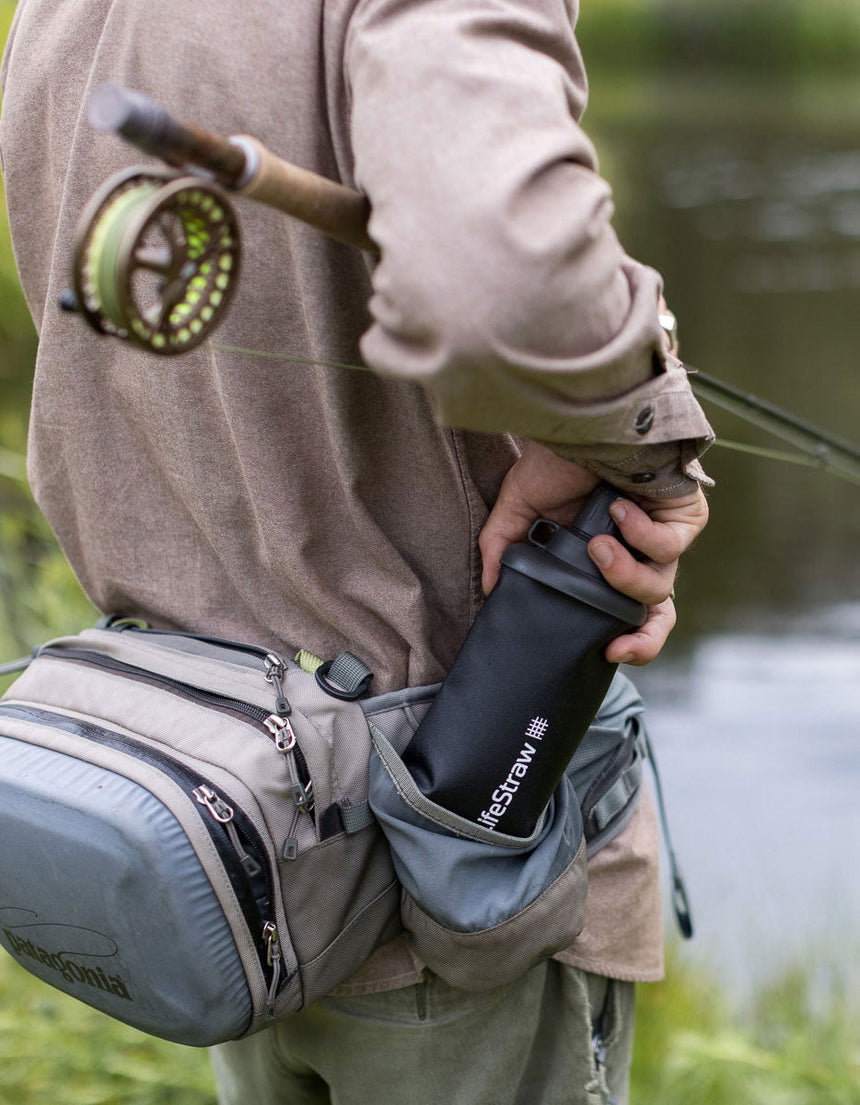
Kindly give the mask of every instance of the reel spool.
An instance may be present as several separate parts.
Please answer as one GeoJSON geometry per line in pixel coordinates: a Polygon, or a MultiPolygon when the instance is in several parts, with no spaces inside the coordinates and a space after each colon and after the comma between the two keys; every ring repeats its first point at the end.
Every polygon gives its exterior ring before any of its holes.
{"type": "Polygon", "coordinates": [[[81,218],[73,262],[73,279],[78,308],[95,331],[124,339],[160,356],[184,353],[201,343],[222,318],[234,291],[240,269],[240,243],[237,219],[222,190],[203,178],[137,168],[113,176],[91,199],[81,218]]]}

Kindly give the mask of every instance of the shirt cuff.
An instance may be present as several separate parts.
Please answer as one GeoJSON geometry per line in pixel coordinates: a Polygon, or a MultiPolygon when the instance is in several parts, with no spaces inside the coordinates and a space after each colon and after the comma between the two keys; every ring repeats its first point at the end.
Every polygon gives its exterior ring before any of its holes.
{"type": "Polygon", "coordinates": [[[698,459],[714,441],[715,435],[691,389],[685,368],[675,357],[666,356],[665,370],[643,384],[611,399],[589,404],[588,412],[580,412],[575,424],[575,441],[541,441],[564,459],[578,463],[633,497],[670,498],[695,491],[698,486],[713,486],[713,481],[705,473],[698,459]]]}

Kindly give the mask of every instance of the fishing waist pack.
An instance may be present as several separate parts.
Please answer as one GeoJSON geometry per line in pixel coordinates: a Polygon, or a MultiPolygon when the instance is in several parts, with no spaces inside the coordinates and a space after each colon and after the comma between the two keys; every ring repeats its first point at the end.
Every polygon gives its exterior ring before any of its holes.
{"type": "Polygon", "coordinates": [[[433,700],[437,685],[363,699],[371,673],[351,656],[313,671],[259,647],[108,622],[104,626],[45,644],[0,701],[0,943],[22,966],[45,981],[137,1029],[183,1044],[205,1046],[250,1034],[314,1001],[352,974],[376,948],[405,929],[418,956],[451,984],[477,990],[501,984],[572,942],[585,920],[586,857],[622,828],[635,807],[642,767],[641,703],[628,680],[619,676],[531,838],[506,837],[437,808],[411,782],[400,756],[433,700]]]}

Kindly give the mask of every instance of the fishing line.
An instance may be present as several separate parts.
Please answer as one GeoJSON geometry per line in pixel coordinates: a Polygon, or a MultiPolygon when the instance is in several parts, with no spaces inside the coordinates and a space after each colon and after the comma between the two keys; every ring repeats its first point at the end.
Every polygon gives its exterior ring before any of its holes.
{"type": "Polygon", "coordinates": [[[223,352],[235,353],[264,359],[280,361],[305,365],[338,369],[345,369],[366,372],[371,371],[367,366],[329,361],[286,354],[280,354],[272,352],[229,345],[211,340],[209,344],[212,349],[223,352]]]}
{"type": "MultiPolygon", "coordinates": [[[[825,470],[826,462],[819,458],[807,455],[776,450],[723,438],[717,436],[714,445],[733,451],[800,466],[825,470]]],[[[860,484],[860,480],[848,474],[831,472],[830,474],[839,475],[846,480],[860,484]]]]}
{"type": "MultiPolygon", "coordinates": [[[[850,443],[827,433],[808,421],[788,413],[768,401],[733,387],[696,369],[690,369],[691,386],[698,397],[730,411],[748,423],[791,442],[800,451],[793,453],[717,437],[715,444],[728,450],[804,467],[814,468],[860,486],[860,452],[850,443]]],[[[368,372],[367,366],[284,354],[210,341],[209,345],[214,350],[259,358],[312,366],[368,372]]]]}
{"type": "MultiPolygon", "coordinates": [[[[803,467],[814,468],[860,486],[860,470],[855,471],[845,465],[835,467],[831,452],[835,447],[849,459],[860,460],[860,453],[848,443],[834,438],[807,421],[798,419],[768,402],[746,393],[740,393],[744,406],[771,420],[778,420],[793,428],[801,428],[806,442],[805,451],[793,453],[719,437],[714,444],[727,450],[803,467]]],[[[308,366],[365,372],[371,371],[367,366],[343,362],[339,362],[237,346],[210,340],[209,345],[215,351],[308,366]]],[[[26,485],[26,462],[23,456],[0,448],[0,475],[26,485]]],[[[690,379],[696,392],[704,391],[697,385],[702,381],[733,391],[729,386],[698,371],[690,379]]],[[[734,413],[754,426],[775,432],[770,425],[762,425],[762,420],[731,407],[734,413]]],[[[716,402],[711,394],[700,394],[700,398],[716,402]]]]}

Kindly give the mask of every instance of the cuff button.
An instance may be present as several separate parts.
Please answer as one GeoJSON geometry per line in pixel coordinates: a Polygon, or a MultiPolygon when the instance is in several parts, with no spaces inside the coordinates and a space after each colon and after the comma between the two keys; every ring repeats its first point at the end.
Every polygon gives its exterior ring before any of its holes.
{"type": "Polygon", "coordinates": [[[650,471],[646,471],[642,472],[636,473],[630,477],[632,483],[641,484],[653,482],[657,477],[657,473],[650,471]]]}
{"type": "Polygon", "coordinates": [[[654,420],[654,413],[652,407],[646,407],[641,410],[636,417],[634,424],[634,429],[638,434],[643,435],[647,433],[652,427],[654,420]]]}

